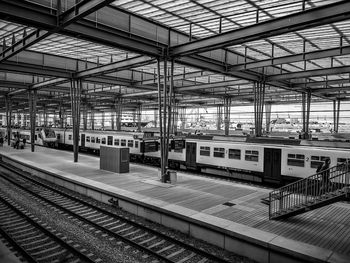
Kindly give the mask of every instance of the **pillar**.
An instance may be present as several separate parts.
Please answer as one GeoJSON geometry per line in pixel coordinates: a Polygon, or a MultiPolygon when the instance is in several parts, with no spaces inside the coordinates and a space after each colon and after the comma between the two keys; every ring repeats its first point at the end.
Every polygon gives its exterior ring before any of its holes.
{"type": "Polygon", "coordinates": [[[225,132],[225,136],[228,136],[229,134],[230,117],[230,111],[231,103],[231,99],[227,97],[224,100],[224,122],[225,132]]]}
{"type": "Polygon", "coordinates": [[[80,105],[81,95],[82,83],[81,79],[71,79],[70,91],[71,103],[71,108],[73,127],[73,144],[74,158],[74,162],[78,162],[79,141],[80,118],[80,105]]]}
{"type": "Polygon", "coordinates": [[[88,108],[87,103],[84,103],[83,108],[83,129],[86,130],[87,130],[87,120],[88,108]]]}
{"type": "Polygon", "coordinates": [[[31,148],[31,152],[34,152],[35,148],[35,137],[36,119],[36,113],[37,95],[37,90],[30,90],[28,93],[29,107],[30,125],[30,138],[31,148]]]}
{"type": "Polygon", "coordinates": [[[64,114],[63,103],[64,102],[60,101],[59,106],[59,127],[62,128],[64,127],[64,114]]]}
{"type": "Polygon", "coordinates": [[[116,130],[119,131],[121,130],[121,126],[122,112],[122,99],[121,97],[117,97],[115,100],[115,104],[116,120],[116,130]]]}
{"type": "Polygon", "coordinates": [[[222,106],[220,105],[218,106],[217,107],[217,115],[216,113],[217,117],[217,130],[221,130],[222,120],[222,106]]]}
{"type": "Polygon", "coordinates": [[[172,134],[177,134],[177,127],[178,129],[177,125],[179,117],[179,108],[178,103],[176,103],[173,108],[173,113],[172,130],[172,134]]]}
{"type": "Polygon", "coordinates": [[[338,133],[339,125],[340,106],[340,100],[338,99],[333,101],[333,131],[336,133],[338,133]]]}
{"type": "Polygon", "coordinates": [[[43,119],[44,127],[47,127],[48,126],[47,113],[47,109],[45,105],[43,108],[43,119]]]}
{"type": "Polygon", "coordinates": [[[154,110],[154,127],[158,127],[158,110],[154,110]]]}
{"type": "Polygon", "coordinates": [[[26,127],[27,127],[27,115],[25,112],[23,115],[23,126],[26,127]]]}
{"type": "Polygon", "coordinates": [[[265,110],[266,126],[266,132],[270,132],[270,128],[271,116],[271,103],[266,103],[265,106],[265,110]]]}
{"type": "Polygon", "coordinates": [[[181,125],[181,130],[184,130],[186,126],[186,108],[182,107],[179,109],[181,125]]]}
{"type": "Polygon", "coordinates": [[[10,145],[11,136],[12,122],[12,102],[10,97],[6,96],[5,95],[6,117],[7,135],[7,140],[9,147],[10,145]]]}
{"type": "Polygon", "coordinates": [[[262,125],[264,108],[265,90],[265,82],[263,81],[258,81],[253,84],[254,95],[254,110],[255,130],[255,136],[257,137],[261,137],[262,133],[262,125]]]}
{"type": "Polygon", "coordinates": [[[115,114],[115,112],[111,111],[113,112],[110,112],[111,121],[110,119],[111,123],[111,129],[114,130],[115,126],[114,128],[115,124],[114,126],[115,114]]]}
{"type": "Polygon", "coordinates": [[[91,108],[90,120],[91,126],[91,130],[95,130],[94,124],[95,122],[94,121],[95,117],[94,114],[95,116],[94,112],[95,113],[93,108],[91,108]]]}
{"type": "Polygon", "coordinates": [[[302,110],[303,128],[301,136],[301,139],[308,139],[309,137],[309,126],[310,112],[311,96],[311,92],[309,91],[306,93],[302,93],[302,110]]]}
{"type": "MultiPolygon", "coordinates": [[[[161,175],[161,182],[165,181],[165,160],[164,139],[164,134],[162,104],[162,96],[161,79],[161,75],[160,60],[158,57],[157,62],[157,77],[158,97],[158,107],[159,119],[160,139],[160,157],[161,167],[160,171],[161,175]]],[[[164,71],[164,88],[166,85],[166,70],[165,69],[164,71]]],[[[164,64],[166,65],[166,63],[164,60],[164,64]]],[[[164,70],[166,67],[167,66],[164,66],[164,70]]]]}
{"type": "Polygon", "coordinates": [[[137,111],[137,131],[141,131],[141,119],[142,115],[141,117],[142,109],[142,105],[140,104],[138,104],[137,111]]]}
{"type": "Polygon", "coordinates": [[[102,111],[101,116],[101,127],[104,131],[105,127],[105,113],[106,112],[102,111]]]}

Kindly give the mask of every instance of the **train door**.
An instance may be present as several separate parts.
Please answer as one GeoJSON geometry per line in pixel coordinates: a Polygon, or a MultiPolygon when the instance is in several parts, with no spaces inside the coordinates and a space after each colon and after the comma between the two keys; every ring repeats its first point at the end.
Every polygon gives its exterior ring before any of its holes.
{"type": "Polygon", "coordinates": [[[265,181],[280,182],[281,180],[281,149],[268,148],[264,148],[264,179],[265,181]]]}
{"type": "Polygon", "coordinates": [[[85,147],[85,134],[81,134],[81,147],[85,147]]]}
{"type": "Polygon", "coordinates": [[[196,168],[196,149],[197,143],[191,142],[186,142],[186,164],[187,168],[194,169],[196,168]]]}

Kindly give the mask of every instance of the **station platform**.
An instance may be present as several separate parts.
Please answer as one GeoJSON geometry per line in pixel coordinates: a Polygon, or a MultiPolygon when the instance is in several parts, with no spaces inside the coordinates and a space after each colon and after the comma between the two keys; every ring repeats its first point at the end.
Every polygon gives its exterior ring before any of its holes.
{"type": "Polygon", "coordinates": [[[0,240],[0,262],[3,263],[19,263],[23,262],[14,254],[16,253],[12,251],[0,240]]]}
{"type": "MultiPolygon", "coordinates": [[[[130,173],[117,174],[99,169],[99,157],[81,154],[77,163],[72,162],[74,153],[36,146],[34,154],[30,150],[28,144],[25,149],[21,150],[14,149],[7,146],[0,147],[0,155],[4,158],[16,161],[27,166],[34,167],[68,180],[92,186],[95,190],[99,189],[105,193],[108,192],[118,198],[144,205],[154,211],[161,211],[167,215],[190,221],[194,224],[187,230],[190,235],[207,241],[234,252],[261,262],[350,262],[350,204],[343,202],[337,203],[286,219],[278,221],[268,220],[268,206],[261,203],[261,198],[267,197],[271,189],[243,184],[190,175],[182,172],[177,172],[177,184],[164,184],[159,181],[157,168],[130,163],[130,173]],[[209,229],[213,232],[202,232],[198,229],[209,229]],[[226,235],[223,239],[221,234],[226,235]]],[[[167,224],[163,217],[160,223],[167,224]]],[[[135,214],[143,214],[138,210],[135,214]]]]}

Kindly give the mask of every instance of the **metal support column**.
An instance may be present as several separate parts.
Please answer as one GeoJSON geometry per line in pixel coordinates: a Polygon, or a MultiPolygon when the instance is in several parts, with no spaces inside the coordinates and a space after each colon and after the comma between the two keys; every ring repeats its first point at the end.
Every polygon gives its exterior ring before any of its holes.
{"type": "MultiPolygon", "coordinates": [[[[167,168],[168,166],[169,146],[170,133],[171,129],[172,121],[172,112],[173,96],[174,78],[173,80],[174,70],[174,61],[172,58],[170,66],[170,81],[169,90],[167,89],[167,85],[164,86],[164,91],[168,91],[167,97],[169,101],[166,101],[166,97],[164,95],[165,104],[167,104],[167,113],[165,119],[164,117],[164,121],[168,121],[166,129],[166,133],[165,150],[166,156],[165,163],[167,168]]],[[[164,71],[168,70],[167,69],[166,64],[164,64],[164,71]]],[[[164,82],[166,85],[166,76],[164,76],[164,82]]]]}
{"type": "Polygon", "coordinates": [[[64,114],[63,103],[64,102],[60,101],[59,106],[59,120],[60,128],[64,128],[64,114]]]}
{"type": "Polygon", "coordinates": [[[333,121],[334,127],[333,129],[335,133],[338,133],[339,128],[339,124],[340,108],[340,100],[338,99],[333,101],[333,121]]]}
{"type": "Polygon", "coordinates": [[[254,83],[254,111],[255,131],[255,136],[257,137],[261,137],[262,135],[262,131],[263,115],[264,109],[265,89],[265,82],[263,81],[259,81],[254,83]]]}
{"type": "Polygon", "coordinates": [[[15,113],[15,119],[14,124],[20,127],[20,117],[18,111],[15,113]]]}
{"type": "Polygon", "coordinates": [[[86,99],[85,102],[83,106],[83,129],[86,130],[87,130],[87,120],[88,110],[88,106],[86,102],[86,99]]]}
{"type": "Polygon", "coordinates": [[[9,147],[10,145],[11,137],[12,119],[12,102],[10,97],[6,96],[5,95],[6,112],[6,117],[7,135],[7,140],[9,147]]]}
{"type": "Polygon", "coordinates": [[[266,127],[266,132],[269,133],[270,131],[271,114],[271,103],[265,103],[265,111],[266,127]]]}
{"type": "Polygon", "coordinates": [[[91,125],[91,130],[95,130],[95,124],[94,126],[95,122],[95,113],[93,108],[91,107],[90,121],[91,125]]]}
{"type": "Polygon", "coordinates": [[[158,127],[158,113],[159,115],[158,110],[154,110],[154,126],[155,128],[158,127]]]}
{"type": "Polygon", "coordinates": [[[224,131],[225,136],[228,136],[229,134],[230,118],[231,99],[229,97],[225,97],[224,100],[224,131]]]}
{"type": "Polygon", "coordinates": [[[115,104],[116,120],[116,130],[119,131],[121,130],[121,126],[122,112],[122,99],[121,97],[117,97],[115,100],[115,104]]]}
{"type": "Polygon", "coordinates": [[[309,139],[309,125],[310,115],[311,97],[311,93],[309,90],[307,93],[303,93],[302,96],[302,112],[303,124],[303,128],[301,136],[301,139],[309,139]]]}
{"type": "Polygon", "coordinates": [[[102,111],[101,118],[101,129],[104,130],[105,128],[105,113],[106,112],[102,111]]]}
{"type": "Polygon", "coordinates": [[[216,113],[217,117],[217,129],[218,131],[221,130],[222,120],[222,107],[223,106],[219,105],[217,107],[217,115],[216,113]]]}
{"type": "Polygon", "coordinates": [[[23,126],[26,127],[27,127],[27,114],[24,113],[23,116],[23,126]]]}
{"type": "MultiPolygon", "coordinates": [[[[161,73],[160,66],[160,60],[158,57],[157,62],[157,76],[158,96],[158,101],[159,117],[160,137],[160,153],[161,171],[161,181],[164,182],[165,178],[164,179],[165,171],[165,165],[164,158],[165,160],[164,146],[164,142],[163,123],[162,104],[162,95],[161,84],[161,80],[160,71],[161,73]]],[[[164,78],[164,82],[166,82],[166,78],[164,78]]]]}
{"type": "Polygon", "coordinates": [[[80,103],[81,95],[82,83],[81,79],[71,79],[70,88],[71,103],[71,107],[73,126],[73,144],[74,158],[74,162],[78,162],[79,141],[80,118],[80,103]]]}
{"type": "Polygon", "coordinates": [[[47,127],[48,126],[47,119],[47,109],[45,105],[43,108],[43,123],[44,127],[47,127]]]}
{"type": "Polygon", "coordinates": [[[181,126],[181,130],[184,130],[186,126],[186,108],[184,107],[182,107],[178,110],[180,110],[180,116],[181,126]]]}
{"type": "Polygon", "coordinates": [[[137,111],[137,131],[141,131],[141,125],[142,109],[142,104],[138,104],[137,111]]]}
{"type": "Polygon", "coordinates": [[[36,113],[37,95],[37,90],[32,90],[28,92],[29,107],[30,121],[30,138],[31,148],[31,152],[34,152],[35,148],[35,137],[36,119],[36,113]]]}
{"type": "Polygon", "coordinates": [[[114,130],[115,128],[115,124],[114,126],[115,120],[115,113],[113,110],[111,113],[110,111],[111,123],[111,129],[114,130]]]}
{"type": "MultiPolygon", "coordinates": [[[[178,103],[174,103],[173,112],[172,130],[172,134],[177,134],[177,128],[179,127],[177,127],[179,116],[179,108],[178,103]]],[[[174,94],[175,96],[175,93],[174,94]]]]}

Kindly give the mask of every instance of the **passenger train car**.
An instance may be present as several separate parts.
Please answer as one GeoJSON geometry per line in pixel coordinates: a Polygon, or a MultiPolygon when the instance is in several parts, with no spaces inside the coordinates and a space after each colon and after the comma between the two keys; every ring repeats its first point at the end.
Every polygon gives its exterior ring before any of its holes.
{"type": "MultiPolygon", "coordinates": [[[[235,141],[228,137],[202,136],[189,136],[187,137],[174,137],[170,139],[169,152],[169,168],[192,170],[251,181],[262,182],[271,182],[281,184],[309,176],[315,173],[318,166],[327,159],[331,159],[331,166],[350,160],[350,143],[342,143],[337,145],[331,142],[325,143],[318,142],[317,145],[308,142],[304,145],[298,140],[294,140],[295,145],[288,145],[288,141],[275,141],[271,140],[259,142],[235,141]]],[[[118,147],[129,147],[131,159],[152,164],[159,165],[160,159],[159,138],[154,133],[138,132],[94,131],[80,131],[79,146],[82,151],[92,151],[98,153],[101,145],[106,145],[118,147]]],[[[55,129],[58,147],[72,148],[73,142],[72,130],[62,129],[55,129]]]]}
{"type": "MultiPolygon", "coordinates": [[[[34,140],[35,144],[50,147],[57,147],[57,141],[56,134],[54,130],[49,128],[37,128],[35,131],[35,136],[34,140]]],[[[15,140],[15,139],[18,135],[20,139],[22,142],[24,138],[28,144],[29,142],[30,144],[30,130],[28,129],[11,129],[11,140],[15,140]]],[[[6,134],[6,128],[0,128],[0,129],[2,133],[6,134]]]]}

